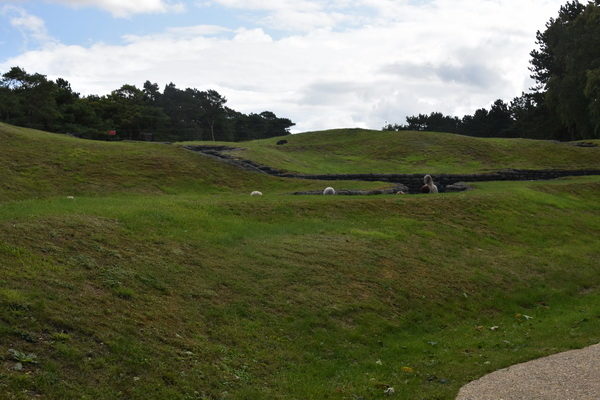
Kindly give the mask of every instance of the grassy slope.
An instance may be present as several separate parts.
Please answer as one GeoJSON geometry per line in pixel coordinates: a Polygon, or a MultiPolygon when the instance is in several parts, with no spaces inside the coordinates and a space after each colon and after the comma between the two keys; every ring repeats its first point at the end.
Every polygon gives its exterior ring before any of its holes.
{"type": "MultiPolygon", "coordinates": [[[[0,204],[0,358],[0,398],[27,399],[38,394],[47,399],[383,399],[385,384],[395,387],[397,399],[451,399],[462,384],[491,370],[539,356],[600,341],[600,247],[600,178],[580,178],[541,183],[486,183],[473,192],[435,196],[390,196],[373,198],[307,197],[272,195],[257,198],[236,194],[248,179],[260,179],[267,192],[284,193],[293,184],[248,173],[221,185],[200,171],[228,174],[232,170],[191,154],[190,165],[202,164],[192,182],[203,181],[205,186],[180,182],[172,175],[167,193],[159,189],[168,183],[147,187],[139,176],[126,192],[82,194],[73,201],[51,195],[0,204]],[[24,371],[14,371],[8,348],[38,355],[38,363],[24,363],[24,371]]],[[[18,153],[4,140],[2,155],[18,153]]],[[[165,157],[162,146],[159,154],[148,149],[148,157],[165,157]]],[[[39,133],[21,132],[28,141],[39,133]]],[[[190,156],[176,151],[169,157],[190,156]]]]}
{"type": "MultiPolygon", "coordinates": [[[[264,187],[271,187],[277,190],[288,191],[298,188],[323,188],[328,183],[276,180],[257,174],[250,174],[173,146],[153,143],[139,143],[88,141],[24,128],[20,128],[0,123],[0,164],[3,168],[0,184],[0,201],[26,199],[38,197],[78,195],[99,195],[113,193],[157,194],[191,192],[204,194],[237,191],[260,190],[264,187]]],[[[349,188],[382,187],[378,184],[345,182],[349,188]]]]}
{"type": "Polygon", "coordinates": [[[357,129],[347,129],[291,135],[285,138],[289,143],[282,146],[275,145],[280,138],[276,138],[240,143],[245,150],[234,154],[274,167],[300,173],[473,173],[512,168],[527,169],[560,168],[572,169],[585,168],[600,168],[600,148],[581,148],[564,143],[519,139],[486,139],[442,133],[420,132],[386,132],[357,129]]]}

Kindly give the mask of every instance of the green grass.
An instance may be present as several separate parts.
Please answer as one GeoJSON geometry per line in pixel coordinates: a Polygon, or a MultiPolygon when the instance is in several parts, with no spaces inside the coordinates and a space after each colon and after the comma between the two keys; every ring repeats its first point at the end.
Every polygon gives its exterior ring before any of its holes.
{"type": "MultiPolygon", "coordinates": [[[[222,164],[176,146],[155,143],[90,141],[18,127],[0,123],[0,163],[3,167],[0,183],[0,201],[18,200],[56,196],[101,195],[116,193],[133,193],[144,195],[186,193],[216,194],[226,192],[244,192],[269,188],[287,192],[302,189],[316,189],[328,186],[327,182],[276,180],[260,174],[250,174],[234,167],[222,164]]],[[[345,182],[343,188],[378,188],[386,185],[381,183],[345,182]]]]}
{"type": "MultiPolygon", "coordinates": [[[[386,385],[394,387],[397,399],[452,399],[463,384],[490,371],[541,356],[600,342],[600,326],[600,177],[590,177],[542,182],[479,183],[475,191],[456,194],[364,197],[288,196],[289,190],[324,183],[282,180],[239,171],[172,146],[86,142],[27,131],[14,131],[14,139],[0,143],[5,160],[25,149],[21,142],[40,140],[55,153],[89,145],[93,157],[80,161],[87,174],[99,157],[120,159],[133,172],[124,179],[116,166],[111,179],[128,180],[130,186],[99,182],[106,190],[83,183],[74,201],[62,195],[72,180],[57,177],[57,189],[2,191],[7,200],[0,203],[0,399],[97,399],[383,399],[386,385]],[[157,175],[132,155],[138,150],[145,157],[173,160],[174,168],[157,175]],[[260,185],[266,196],[252,199],[246,192],[260,185]],[[12,369],[21,358],[23,371],[12,369]]],[[[40,166],[53,156],[39,149],[35,157],[40,166]]]]}
{"type": "Polygon", "coordinates": [[[582,148],[559,142],[519,139],[485,139],[445,133],[421,132],[387,132],[358,129],[345,129],[300,134],[284,137],[289,142],[281,147],[275,144],[282,138],[274,138],[233,144],[244,149],[231,154],[277,168],[293,172],[322,174],[363,173],[470,173],[495,171],[508,168],[527,169],[563,168],[567,169],[600,168],[600,148],[582,148]]]}

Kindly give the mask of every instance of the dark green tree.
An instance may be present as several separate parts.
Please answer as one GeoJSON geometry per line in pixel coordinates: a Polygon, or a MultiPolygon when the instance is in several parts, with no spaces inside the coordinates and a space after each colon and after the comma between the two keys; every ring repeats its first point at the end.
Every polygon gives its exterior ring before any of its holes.
{"type": "Polygon", "coordinates": [[[460,132],[460,121],[457,117],[447,116],[437,112],[433,112],[428,115],[424,114],[420,114],[417,116],[410,116],[406,118],[408,124],[406,129],[422,131],[436,131],[456,133],[460,132]]]}
{"type": "Polygon", "coordinates": [[[152,135],[166,118],[161,109],[148,103],[144,92],[133,85],[123,85],[121,88],[114,91],[109,95],[104,98],[100,99],[101,113],[105,121],[112,121],[112,126],[107,125],[105,130],[116,129],[120,137],[137,140],[144,139],[144,134],[148,134],[152,135]]]}
{"type": "Polygon", "coordinates": [[[537,33],[537,43],[540,48],[531,52],[531,75],[537,82],[536,90],[545,93],[543,103],[550,111],[555,113],[565,128],[565,137],[558,137],[563,140],[572,140],[599,136],[596,113],[597,88],[597,75],[600,70],[600,1],[596,0],[585,5],[577,1],[570,1],[561,7],[556,19],[552,18],[546,25],[545,31],[537,33]]]}
{"type": "Polygon", "coordinates": [[[158,84],[149,82],[151,81],[146,81],[143,86],[143,90],[144,98],[146,102],[152,105],[156,105],[159,101],[161,96],[160,90],[158,84]]]}
{"type": "MultiPolygon", "coordinates": [[[[58,90],[57,86],[53,81],[49,81],[46,76],[37,73],[33,74],[28,74],[24,69],[17,67],[13,67],[7,73],[3,74],[0,84],[4,88],[9,90],[13,97],[9,102],[12,104],[12,113],[10,122],[29,127],[41,129],[51,130],[55,129],[60,116],[56,100],[58,90]]],[[[9,92],[4,91],[5,94],[9,92]]]]}
{"type": "Polygon", "coordinates": [[[289,128],[295,125],[292,121],[286,118],[278,118],[273,112],[269,111],[265,111],[259,114],[265,123],[265,129],[262,135],[263,138],[267,138],[285,135],[289,134],[289,128]]]}
{"type": "Polygon", "coordinates": [[[214,90],[201,91],[191,88],[181,90],[171,83],[161,93],[157,84],[146,81],[141,89],[127,84],[105,96],[92,95],[84,97],[73,91],[69,82],[61,78],[53,82],[40,74],[29,74],[22,68],[14,67],[0,77],[0,120],[18,125],[44,129],[50,131],[68,133],[81,137],[107,140],[116,138],[106,134],[115,129],[118,133],[116,139],[153,140],[210,140],[237,141],[290,134],[288,128],[294,125],[288,118],[278,118],[273,112],[246,115],[226,107],[226,98],[214,90]]]}
{"type": "Polygon", "coordinates": [[[224,106],[227,101],[225,97],[221,96],[216,90],[209,90],[207,91],[198,92],[197,98],[199,101],[201,109],[201,117],[208,127],[213,141],[215,141],[215,125],[219,119],[225,118],[225,110],[224,106]]]}
{"type": "Polygon", "coordinates": [[[593,131],[593,137],[600,137],[600,68],[587,71],[587,79],[584,93],[588,101],[588,110],[590,118],[590,124],[593,131]]]}

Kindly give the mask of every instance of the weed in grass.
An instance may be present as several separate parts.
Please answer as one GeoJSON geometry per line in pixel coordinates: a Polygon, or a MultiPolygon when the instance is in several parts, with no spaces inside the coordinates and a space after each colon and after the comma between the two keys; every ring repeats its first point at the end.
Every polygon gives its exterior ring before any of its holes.
{"type": "Polygon", "coordinates": [[[24,291],[12,289],[4,289],[0,288],[0,304],[6,305],[9,309],[14,310],[30,310],[31,302],[27,295],[24,291]]]}
{"type": "Polygon", "coordinates": [[[130,300],[135,297],[135,292],[133,289],[119,286],[112,289],[115,295],[123,299],[130,300]]]}
{"type": "Polygon", "coordinates": [[[61,342],[67,342],[71,340],[71,335],[67,333],[63,332],[54,332],[51,337],[54,341],[61,342]]]}
{"type": "Polygon", "coordinates": [[[75,265],[76,266],[81,267],[92,270],[98,268],[98,264],[94,258],[84,255],[79,254],[74,256],[73,256],[68,260],[71,265],[75,265]]]}
{"type": "Polygon", "coordinates": [[[14,336],[15,336],[24,341],[30,343],[37,343],[38,339],[31,333],[23,330],[17,329],[12,332],[14,336]]]}
{"type": "Polygon", "coordinates": [[[13,349],[9,349],[8,352],[10,355],[12,360],[25,364],[37,364],[38,362],[38,358],[36,354],[32,353],[27,353],[17,350],[13,349]]]}

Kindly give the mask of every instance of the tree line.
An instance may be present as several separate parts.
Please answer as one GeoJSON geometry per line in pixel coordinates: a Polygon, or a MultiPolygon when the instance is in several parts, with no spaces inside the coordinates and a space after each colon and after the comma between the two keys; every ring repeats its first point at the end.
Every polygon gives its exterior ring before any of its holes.
{"type": "Polygon", "coordinates": [[[193,88],[179,89],[173,83],[167,84],[161,93],[158,84],[146,81],[141,89],[127,84],[105,96],[92,95],[82,96],[74,91],[69,82],[59,77],[54,81],[39,73],[30,74],[20,67],[13,67],[0,77],[0,121],[16,125],[54,132],[65,133],[92,139],[178,141],[188,140],[239,141],[287,135],[294,124],[290,119],[277,117],[272,111],[246,114],[234,110],[226,106],[227,99],[214,90],[201,91],[193,88]]]}
{"type": "Polygon", "coordinates": [[[544,32],[538,31],[536,37],[538,48],[531,51],[530,72],[537,85],[529,91],[507,103],[500,99],[495,101],[489,109],[483,108],[476,110],[473,115],[466,115],[461,118],[436,112],[406,117],[406,124],[388,124],[382,129],[396,131],[402,130],[441,131],[483,137],[518,137],[559,140],[563,141],[600,138],[600,0],[594,0],[584,5],[578,1],[570,1],[561,7],[557,18],[551,18],[546,24],[544,32]]]}

